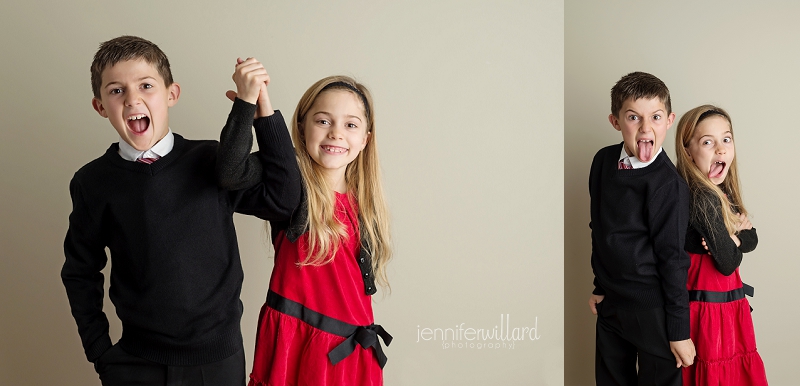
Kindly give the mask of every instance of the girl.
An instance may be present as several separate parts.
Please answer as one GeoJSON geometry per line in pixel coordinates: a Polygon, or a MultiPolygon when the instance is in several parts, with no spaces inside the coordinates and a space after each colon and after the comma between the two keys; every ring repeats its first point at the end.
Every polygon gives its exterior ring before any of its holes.
{"type": "MultiPolygon", "coordinates": [[[[318,81],[307,90],[299,102],[292,121],[292,136],[304,188],[291,217],[286,221],[270,223],[275,253],[275,261],[266,302],[261,311],[253,368],[249,385],[382,385],[382,369],[386,361],[378,336],[388,345],[392,337],[374,322],[370,296],[376,292],[376,284],[387,287],[386,265],[391,256],[388,214],[380,180],[372,99],[367,88],[348,77],[332,76],[318,81]]],[[[232,187],[251,186],[260,164],[240,152],[238,158],[220,153],[221,165],[228,165],[229,173],[221,172],[220,180],[232,187]]],[[[258,104],[269,105],[264,86],[258,104]]],[[[235,140],[246,144],[248,133],[240,133],[235,140]]],[[[271,118],[277,124],[284,122],[278,111],[271,118]]],[[[263,165],[263,173],[270,173],[269,165],[263,165]]]]}
{"type": "Polygon", "coordinates": [[[756,350],[754,330],[748,302],[738,269],[743,254],[756,248],[757,235],[748,218],[741,196],[730,115],[722,109],[708,104],[691,110],[681,118],[676,135],[677,152],[677,169],[689,185],[693,197],[685,248],[691,257],[687,286],[690,294],[691,336],[697,351],[695,365],[683,369],[684,385],[767,385],[764,363],[756,350]]]}

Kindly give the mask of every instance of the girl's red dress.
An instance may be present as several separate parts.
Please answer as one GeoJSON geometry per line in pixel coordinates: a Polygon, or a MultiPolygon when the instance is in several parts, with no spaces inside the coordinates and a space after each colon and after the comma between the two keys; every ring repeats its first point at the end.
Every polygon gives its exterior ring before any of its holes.
{"type": "MultiPolygon", "coordinates": [[[[766,372],[761,358],[756,349],[755,335],[749,302],[745,297],[735,301],[720,303],[697,301],[690,301],[691,338],[695,346],[697,355],[693,366],[683,369],[684,385],[711,386],[752,386],[767,385],[766,372]]],[[[737,268],[730,276],[725,276],[716,269],[712,256],[708,254],[689,253],[691,260],[687,284],[689,290],[700,290],[724,292],[744,287],[737,268]]]]}
{"type": "Polygon", "coordinates": [[[691,258],[687,284],[690,301],[690,335],[696,350],[694,365],[683,369],[683,385],[712,386],[755,386],[768,385],[763,361],[757,351],[751,311],[739,272],[743,254],[754,250],[758,242],[755,228],[739,231],[740,245],[736,245],[728,233],[722,213],[722,204],[716,193],[706,189],[697,189],[692,192],[692,207],[685,247],[691,258]]]}
{"type": "MultiPolygon", "coordinates": [[[[249,386],[264,386],[293,385],[302,386],[347,385],[382,385],[382,371],[373,348],[356,345],[355,351],[334,366],[327,355],[346,339],[316,328],[299,319],[278,311],[265,304],[261,311],[252,372],[250,376],[249,386]]],[[[295,243],[290,242],[282,230],[274,240],[275,252],[275,262],[270,283],[270,291],[309,309],[352,325],[365,326],[373,324],[373,314],[370,296],[365,294],[364,285],[356,259],[360,251],[360,241],[358,227],[358,211],[354,200],[349,195],[336,193],[336,218],[346,226],[348,237],[344,239],[333,260],[322,266],[300,266],[296,264],[306,257],[307,233],[302,235],[295,243]]]]}

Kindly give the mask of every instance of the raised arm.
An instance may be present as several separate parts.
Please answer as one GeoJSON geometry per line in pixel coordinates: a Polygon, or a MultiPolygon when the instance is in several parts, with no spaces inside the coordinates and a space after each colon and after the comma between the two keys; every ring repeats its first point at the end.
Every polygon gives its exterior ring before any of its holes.
{"type": "Polygon", "coordinates": [[[256,106],[240,99],[236,98],[234,102],[227,121],[220,134],[220,142],[217,153],[216,172],[218,184],[221,188],[232,191],[251,187],[262,181],[263,168],[256,153],[251,153],[253,141],[252,131],[253,123],[252,116],[256,110],[256,106]]]}
{"type": "Polygon", "coordinates": [[[260,118],[274,115],[267,91],[269,76],[262,64],[253,58],[244,59],[238,58],[236,68],[232,77],[237,87],[237,92],[230,90],[225,94],[234,104],[221,134],[216,167],[216,174],[220,187],[227,190],[237,190],[251,187],[262,181],[263,168],[255,153],[251,154],[253,140],[251,132],[254,123],[250,117],[260,118]]]}
{"type": "Polygon", "coordinates": [[[227,96],[234,99],[234,105],[221,134],[217,162],[217,177],[220,187],[230,191],[235,211],[245,214],[253,215],[266,220],[287,220],[299,203],[301,191],[301,178],[290,136],[281,113],[272,109],[267,92],[269,77],[261,64],[251,58],[244,61],[239,59],[233,78],[237,86],[237,92],[228,91],[227,96]],[[250,154],[254,126],[259,146],[259,152],[250,154]]]}

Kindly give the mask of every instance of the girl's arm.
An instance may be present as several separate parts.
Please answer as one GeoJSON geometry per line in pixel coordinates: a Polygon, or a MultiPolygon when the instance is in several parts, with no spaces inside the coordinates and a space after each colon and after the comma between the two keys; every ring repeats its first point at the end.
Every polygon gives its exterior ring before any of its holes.
{"type": "Polygon", "coordinates": [[[254,186],[262,181],[263,168],[255,153],[251,154],[253,138],[251,131],[256,121],[261,118],[270,116],[274,114],[269,98],[267,88],[270,78],[262,64],[252,57],[245,60],[238,58],[235,72],[232,77],[237,87],[237,92],[230,90],[225,95],[234,103],[230,114],[220,136],[220,142],[216,164],[216,173],[219,186],[227,190],[237,190],[254,186]]]}
{"type": "Polygon", "coordinates": [[[747,217],[741,214],[739,215],[741,222],[739,226],[739,232],[737,236],[740,241],[739,249],[740,249],[742,253],[747,253],[752,251],[756,248],[758,241],[756,231],[747,217]]]}
{"type": "Polygon", "coordinates": [[[236,97],[227,121],[220,134],[220,141],[217,152],[216,171],[218,185],[223,189],[232,191],[251,187],[259,183],[262,179],[263,168],[255,152],[251,154],[253,139],[252,131],[254,122],[252,118],[257,107],[236,97]]]}
{"type": "MultiPolygon", "coordinates": [[[[292,145],[290,136],[281,113],[277,110],[271,116],[263,117],[252,120],[254,108],[246,111],[242,109],[236,117],[232,112],[221,136],[217,159],[217,178],[221,188],[228,190],[234,212],[255,216],[268,221],[287,221],[300,201],[302,181],[292,145]],[[259,151],[250,155],[249,151],[252,143],[252,128],[255,128],[259,151]],[[244,126],[243,120],[249,122],[244,126]]],[[[237,98],[234,103],[234,112],[247,103],[237,98]]]]}
{"type": "Polygon", "coordinates": [[[722,214],[722,208],[716,195],[710,192],[699,192],[694,199],[693,204],[695,208],[690,219],[690,226],[697,230],[705,241],[706,248],[713,259],[716,267],[722,274],[727,276],[733,273],[741,263],[742,259],[742,252],[728,232],[725,226],[722,214]]]}
{"type": "Polygon", "coordinates": [[[279,111],[273,111],[269,101],[266,85],[269,79],[262,65],[251,58],[244,61],[239,60],[233,78],[237,86],[237,92],[227,94],[234,102],[231,113],[221,134],[216,167],[217,179],[221,188],[231,191],[230,196],[235,212],[256,216],[267,221],[287,220],[299,203],[301,192],[301,179],[290,136],[282,116],[279,111]],[[258,140],[259,152],[251,154],[253,127],[258,140]]]}
{"type": "Polygon", "coordinates": [[[743,230],[737,235],[740,240],[741,244],[738,249],[743,253],[747,253],[753,251],[756,247],[758,243],[758,239],[756,229],[752,227],[752,229],[743,230]]]}

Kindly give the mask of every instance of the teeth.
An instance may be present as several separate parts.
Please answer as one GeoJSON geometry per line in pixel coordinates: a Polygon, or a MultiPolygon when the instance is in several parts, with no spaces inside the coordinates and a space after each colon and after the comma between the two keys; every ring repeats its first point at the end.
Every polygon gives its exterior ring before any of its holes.
{"type": "Polygon", "coordinates": [[[130,120],[136,120],[141,119],[146,117],[146,115],[144,114],[140,114],[138,115],[132,116],[127,119],[130,120]]]}
{"type": "Polygon", "coordinates": [[[324,146],[323,148],[328,151],[338,153],[343,153],[347,150],[342,148],[329,146],[324,146]]]}

